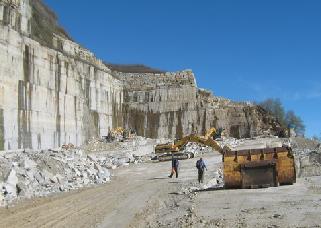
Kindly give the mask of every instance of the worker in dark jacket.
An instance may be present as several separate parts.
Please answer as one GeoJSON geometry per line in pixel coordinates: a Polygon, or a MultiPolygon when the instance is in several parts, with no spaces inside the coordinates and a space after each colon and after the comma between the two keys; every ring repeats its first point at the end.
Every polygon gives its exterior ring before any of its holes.
{"type": "Polygon", "coordinates": [[[172,157],[172,170],[170,175],[169,176],[171,179],[172,177],[174,174],[174,173],[176,174],[176,178],[178,178],[178,174],[179,162],[177,158],[174,158],[173,154],[172,157]]]}
{"type": "Polygon", "coordinates": [[[206,164],[205,163],[201,157],[196,163],[196,167],[198,170],[198,181],[199,183],[203,183],[204,179],[204,175],[205,169],[207,170],[206,164]]]}

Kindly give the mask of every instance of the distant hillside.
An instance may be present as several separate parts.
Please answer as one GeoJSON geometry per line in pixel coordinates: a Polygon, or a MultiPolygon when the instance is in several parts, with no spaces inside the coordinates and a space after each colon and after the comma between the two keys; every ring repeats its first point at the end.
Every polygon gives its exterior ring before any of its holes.
{"type": "Polygon", "coordinates": [[[142,64],[119,64],[105,63],[105,65],[111,69],[111,70],[120,72],[129,73],[164,73],[165,71],[160,70],[149,67],[142,64]]]}

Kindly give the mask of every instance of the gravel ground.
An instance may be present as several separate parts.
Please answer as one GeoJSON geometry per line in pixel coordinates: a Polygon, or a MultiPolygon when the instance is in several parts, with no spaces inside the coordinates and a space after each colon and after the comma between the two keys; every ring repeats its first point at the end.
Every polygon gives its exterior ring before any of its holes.
{"type": "MultiPolygon", "coordinates": [[[[225,190],[219,188],[214,190],[189,191],[184,194],[185,189],[201,189],[205,186],[199,186],[196,180],[197,176],[195,165],[196,159],[181,161],[180,175],[178,179],[169,179],[170,162],[158,163],[144,163],[113,170],[112,182],[96,187],[83,189],[42,198],[23,201],[15,206],[0,209],[0,223],[4,227],[320,227],[321,221],[321,177],[315,177],[299,178],[294,185],[263,189],[225,190]]],[[[204,156],[210,170],[206,174],[206,182],[212,181],[221,165],[221,155],[208,154],[204,156]]]]}

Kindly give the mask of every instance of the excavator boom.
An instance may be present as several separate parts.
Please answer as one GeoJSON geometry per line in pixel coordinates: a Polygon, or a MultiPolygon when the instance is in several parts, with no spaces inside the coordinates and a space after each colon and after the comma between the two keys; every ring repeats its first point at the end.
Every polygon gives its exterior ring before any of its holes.
{"type": "Polygon", "coordinates": [[[194,157],[194,154],[190,152],[186,153],[184,153],[180,152],[185,145],[189,142],[194,142],[209,146],[216,150],[222,154],[224,152],[223,151],[219,145],[213,138],[217,133],[216,129],[214,128],[209,128],[211,129],[207,130],[204,136],[201,136],[193,134],[183,137],[182,139],[176,140],[174,144],[171,143],[163,144],[156,145],[155,149],[155,153],[158,154],[158,160],[161,161],[166,161],[171,160],[172,156],[174,156],[178,158],[179,159],[186,159],[194,157]]]}

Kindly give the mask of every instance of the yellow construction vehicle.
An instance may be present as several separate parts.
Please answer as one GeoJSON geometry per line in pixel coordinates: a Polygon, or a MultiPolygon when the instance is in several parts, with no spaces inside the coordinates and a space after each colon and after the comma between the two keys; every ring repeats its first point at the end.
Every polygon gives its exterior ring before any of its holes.
{"type": "Polygon", "coordinates": [[[122,141],[128,139],[130,139],[136,136],[136,132],[134,130],[130,129],[125,129],[121,127],[117,127],[110,130],[107,136],[103,136],[103,137],[107,142],[111,142],[116,140],[117,141],[122,141]]]}
{"type": "Polygon", "coordinates": [[[211,140],[213,136],[217,134],[217,132],[215,128],[210,128],[205,134],[204,136],[200,136],[195,134],[193,134],[186,136],[181,139],[177,140],[173,143],[162,144],[156,145],[155,150],[155,152],[159,161],[165,161],[169,160],[174,156],[180,159],[184,159],[193,158],[194,156],[195,155],[191,152],[187,152],[183,153],[180,152],[183,147],[189,142],[195,142],[200,143],[205,145],[209,144],[216,149],[220,148],[216,141],[212,140],[211,140]]]}
{"type": "Polygon", "coordinates": [[[275,186],[287,184],[292,184],[296,182],[296,174],[294,156],[290,147],[279,147],[259,149],[233,150],[226,146],[223,148],[212,138],[216,133],[215,128],[210,128],[204,136],[198,136],[193,134],[185,137],[173,144],[165,144],[156,146],[155,151],[157,153],[163,153],[163,154],[158,157],[160,161],[171,159],[172,154],[179,159],[193,157],[193,155],[189,154],[181,153],[180,149],[189,142],[194,142],[209,146],[215,150],[222,154],[223,166],[224,182],[225,188],[253,188],[275,186]]]}

